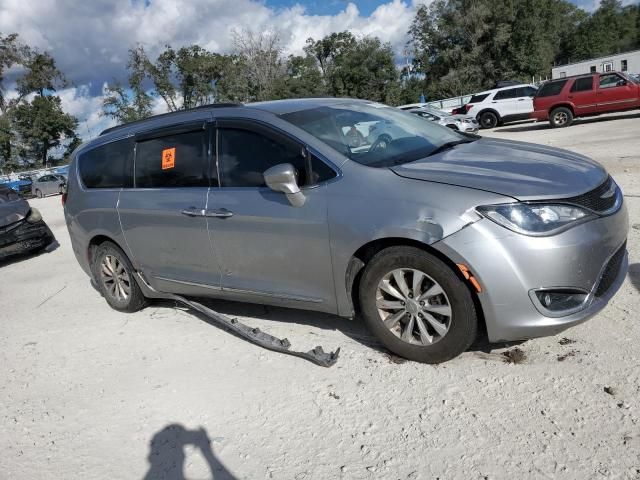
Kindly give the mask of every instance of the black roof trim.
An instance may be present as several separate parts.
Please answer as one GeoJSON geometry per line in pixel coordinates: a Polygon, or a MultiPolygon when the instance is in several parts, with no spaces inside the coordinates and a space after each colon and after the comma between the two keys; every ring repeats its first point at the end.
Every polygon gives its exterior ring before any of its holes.
{"type": "Polygon", "coordinates": [[[199,110],[204,109],[217,108],[240,107],[244,104],[234,103],[215,103],[213,104],[208,104],[199,106],[189,109],[175,111],[162,114],[155,115],[147,118],[123,124],[108,128],[100,132],[99,136],[116,131],[134,125],[140,124],[152,119],[167,117],[175,115],[180,113],[199,110]]]}

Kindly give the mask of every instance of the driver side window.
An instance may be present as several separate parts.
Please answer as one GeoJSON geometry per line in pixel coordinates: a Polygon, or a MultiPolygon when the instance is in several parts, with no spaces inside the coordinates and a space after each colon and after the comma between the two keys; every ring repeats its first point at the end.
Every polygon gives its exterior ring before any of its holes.
{"type": "Polygon", "coordinates": [[[277,164],[290,163],[295,167],[297,175],[297,182],[300,187],[308,186],[335,176],[334,172],[320,160],[312,156],[308,160],[305,156],[305,151],[301,145],[281,135],[270,135],[266,132],[256,131],[249,128],[232,126],[219,128],[217,132],[218,144],[218,165],[222,187],[265,187],[263,172],[277,164]]]}
{"type": "Polygon", "coordinates": [[[622,85],[621,84],[624,80],[616,74],[608,74],[606,75],[601,75],[599,85],[601,89],[610,88],[622,85]]]}

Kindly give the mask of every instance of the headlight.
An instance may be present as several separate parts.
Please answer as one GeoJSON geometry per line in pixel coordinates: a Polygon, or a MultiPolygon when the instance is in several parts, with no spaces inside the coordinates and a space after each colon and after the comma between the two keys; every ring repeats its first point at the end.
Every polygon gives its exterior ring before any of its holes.
{"type": "Polygon", "coordinates": [[[31,208],[31,209],[28,216],[27,216],[26,220],[31,223],[36,223],[42,220],[42,217],[39,211],[40,210],[34,209],[36,208],[31,208]]]}
{"type": "Polygon", "coordinates": [[[581,208],[563,204],[536,204],[515,203],[509,204],[483,206],[477,208],[478,213],[503,226],[517,233],[533,236],[546,236],[554,234],[568,228],[574,224],[592,218],[592,214],[581,208]]]}

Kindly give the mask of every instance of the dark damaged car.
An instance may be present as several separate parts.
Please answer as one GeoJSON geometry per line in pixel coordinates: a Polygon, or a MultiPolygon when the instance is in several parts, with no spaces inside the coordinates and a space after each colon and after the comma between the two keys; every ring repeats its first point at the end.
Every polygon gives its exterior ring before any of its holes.
{"type": "Polygon", "coordinates": [[[38,251],[48,246],[54,239],[53,235],[37,209],[31,208],[28,202],[20,197],[13,189],[0,185],[0,262],[17,255],[38,251]]]}

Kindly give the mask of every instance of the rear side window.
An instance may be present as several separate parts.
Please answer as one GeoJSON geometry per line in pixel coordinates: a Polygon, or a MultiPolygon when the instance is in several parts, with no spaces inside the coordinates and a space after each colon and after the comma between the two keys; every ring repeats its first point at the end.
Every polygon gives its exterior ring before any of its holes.
{"type": "Polygon", "coordinates": [[[547,97],[557,95],[561,92],[565,85],[568,80],[563,80],[561,81],[549,82],[545,84],[538,90],[537,97],[547,97]]]}
{"type": "Polygon", "coordinates": [[[494,100],[502,100],[516,98],[518,95],[518,90],[520,90],[515,88],[513,89],[502,90],[497,92],[496,93],[494,97],[494,100]]]}
{"type": "Polygon", "coordinates": [[[102,145],[81,154],[78,159],[80,176],[83,184],[86,188],[129,188],[133,186],[133,141],[129,138],[102,145]]]}
{"type": "Polygon", "coordinates": [[[571,92],[576,92],[589,91],[593,90],[593,77],[590,76],[588,77],[577,78],[571,88],[571,92]]]}
{"type": "Polygon", "coordinates": [[[202,128],[195,131],[180,133],[169,133],[163,136],[136,142],[135,176],[135,184],[137,188],[167,188],[190,187],[208,187],[208,132],[202,128]]]}
{"type": "Polygon", "coordinates": [[[537,93],[537,89],[533,87],[529,86],[525,87],[519,87],[518,90],[517,97],[529,97],[533,96],[537,93]]]}
{"type": "Polygon", "coordinates": [[[473,104],[474,103],[479,103],[485,100],[489,95],[490,94],[476,94],[478,95],[473,95],[469,101],[469,103],[473,104]]]}

